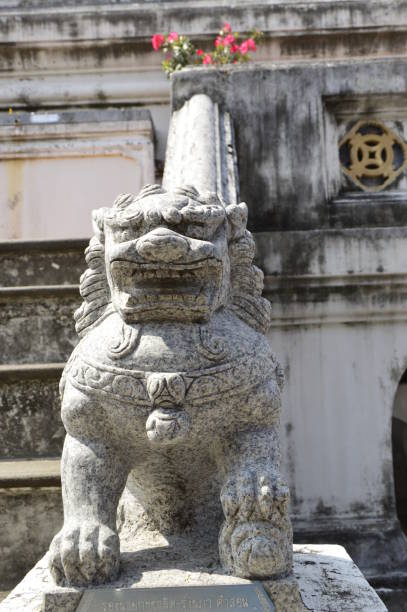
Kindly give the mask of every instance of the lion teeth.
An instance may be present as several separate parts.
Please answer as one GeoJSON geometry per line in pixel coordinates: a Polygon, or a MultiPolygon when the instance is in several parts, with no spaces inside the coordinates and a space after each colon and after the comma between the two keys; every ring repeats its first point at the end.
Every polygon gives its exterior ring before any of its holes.
{"type": "Polygon", "coordinates": [[[136,269],[133,275],[135,281],[139,280],[158,279],[181,279],[187,281],[192,280],[196,280],[197,278],[201,278],[205,274],[199,274],[193,270],[174,270],[166,269],[162,270],[158,269],[152,270],[148,270],[136,269]]]}

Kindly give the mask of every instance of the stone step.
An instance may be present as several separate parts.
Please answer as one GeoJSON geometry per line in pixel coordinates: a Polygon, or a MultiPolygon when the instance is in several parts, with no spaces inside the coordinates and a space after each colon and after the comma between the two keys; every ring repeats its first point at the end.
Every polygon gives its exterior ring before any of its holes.
{"type": "Polygon", "coordinates": [[[0,241],[0,286],[53,285],[78,283],[81,274],[85,268],[84,250],[88,244],[88,240],[78,239],[70,240],[37,240],[33,241],[19,240],[0,241]]]}
{"type": "Polygon", "coordinates": [[[0,457],[5,458],[36,458],[58,456],[61,452],[65,433],[60,416],[60,402],[58,386],[64,363],[52,363],[41,365],[6,365],[0,366],[0,457]]]}
{"type": "Polygon", "coordinates": [[[32,459],[19,459],[0,460],[0,489],[28,487],[38,488],[39,487],[59,487],[61,483],[60,470],[60,457],[56,458],[32,459]]]}
{"type": "Polygon", "coordinates": [[[38,559],[47,551],[52,538],[62,525],[62,506],[60,482],[60,462],[57,457],[38,460],[0,460],[0,514],[1,518],[0,541],[0,590],[4,591],[13,588],[38,559]]]}
{"type": "Polygon", "coordinates": [[[385,604],[390,612],[407,612],[407,575],[398,575],[400,576],[388,577],[385,579],[380,579],[380,577],[373,581],[369,581],[372,586],[374,587],[376,592],[385,604]]]}
{"type": "Polygon", "coordinates": [[[61,362],[66,361],[78,340],[74,326],[73,313],[81,302],[78,285],[55,285],[43,286],[4,287],[0,288],[0,344],[2,348],[0,356],[0,364],[20,364],[61,362]]]}

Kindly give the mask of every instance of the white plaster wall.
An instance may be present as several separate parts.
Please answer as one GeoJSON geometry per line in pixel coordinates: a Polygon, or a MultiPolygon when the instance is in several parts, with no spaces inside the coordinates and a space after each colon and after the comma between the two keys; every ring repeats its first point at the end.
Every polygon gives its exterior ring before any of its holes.
{"type": "Polygon", "coordinates": [[[42,239],[85,238],[91,235],[91,211],[101,206],[110,206],[117,195],[124,192],[136,193],[147,183],[153,183],[155,177],[153,130],[151,116],[148,112],[131,109],[90,109],[50,112],[0,114],[0,239],[42,239]]]}
{"type": "Polygon", "coordinates": [[[117,195],[124,192],[138,192],[145,182],[151,182],[152,176],[144,176],[143,168],[138,160],[115,156],[97,156],[72,158],[8,160],[0,162],[0,185],[5,186],[0,192],[0,239],[39,239],[86,238],[92,234],[91,219],[91,210],[101,206],[110,206],[117,195]]]}
{"type": "Polygon", "coordinates": [[[391,442],[391,421],[394,398],[399,379],[407,364],[407,329],[404,323],[386,324],[325,324],[296,327],[274,328],[271,335],[273,347],[286,370],[287,383],[283,398],[282,431],[283,466],[292,492],[292,513],[300,519],[332,513],[335,518],[349,518],[361,515],[365,518],[381,516],[393,502],[393,476],[391,442]]]}
{"type": "Polygon", "coordinates": [[[283,464],[292,493],[292,513],[299,519],[375,518],[389,516],[394,508],[394,489],[391,432],[393,408],[400,379],[407,367],[407,316],[406,297],[407,235],[404,227],[394,228],[363,228],[302,232],[256,233],[256,241],[266,275],[265,286],[273,307],[272,329],[270,335],[273,347],[286,370],[287,382],[283,398],[282,423],[283,464]],[[297,254],[302,256],[303,274],[293,275],[295,268],[292,262],[297,254]]]}

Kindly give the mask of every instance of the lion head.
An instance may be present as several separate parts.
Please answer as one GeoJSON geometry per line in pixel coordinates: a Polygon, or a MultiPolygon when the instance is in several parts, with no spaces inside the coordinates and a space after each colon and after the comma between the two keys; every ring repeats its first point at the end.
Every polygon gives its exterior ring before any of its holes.
{"type": "Polygon", "coordinates": [[[262,332],[267,328],[270,316],[270,304],[261,297],[263,274],[253,265],[254,243],[252,236],[246,229],[247,207],[245,203],[226,205],[216,193],[200,193],[189,185],[168,191],[157,185],[146,185],[136,197],[129,194],[119,195],[111,208],[102,208],[93,212],[95,234],[86,252],[88,268],[81,278],[80,291],[84,301],[75,314],[77,332],[81,335],[114,309],[126,323],[136,323],[148,320],[167,320],[187,322],[206,322],[217,309],[228,307],[249,324],[262,332]]]}

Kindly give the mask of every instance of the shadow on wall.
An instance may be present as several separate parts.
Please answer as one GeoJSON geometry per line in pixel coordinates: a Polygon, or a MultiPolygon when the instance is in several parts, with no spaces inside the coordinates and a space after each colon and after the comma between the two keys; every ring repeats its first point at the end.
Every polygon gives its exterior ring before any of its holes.
{"type": "Polygon", "coordinates": [[[407,369],[401,379],[395,397],[393,408],[392,431],[392,443],[396,504],[398,517],[406,534],[407,534],[407,369]]]}

